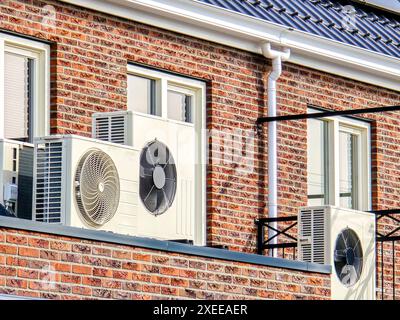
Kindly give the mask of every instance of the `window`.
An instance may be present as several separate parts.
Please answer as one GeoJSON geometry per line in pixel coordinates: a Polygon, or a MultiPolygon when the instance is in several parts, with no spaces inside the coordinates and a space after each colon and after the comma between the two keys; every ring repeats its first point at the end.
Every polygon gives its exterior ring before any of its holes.
{"type": "Polygon", "coordinates": [[[34,137],[48,134],[49,130],[49,61],[49,46],[42,43],[29,40],[0,33],[0,138],[12,139],[32,143],[34,137]]]}
{"type": "MultiPolygon", "coordinates": [[[[206,165],[207,151],[205,126],[206,122],[206,84],[201,81],[135,65],[128,65],[127,100],[128,110],[132,112],[135,124],[133,130],[135,138],[134,146],[142,148],[157,140],[167,146],[170,151],[176,165],[177,181],[176,198],[173,203],[177,213],[175,227],[177,232],[189,235],[194,238],[194,243],[205,245],[206,233],[206,165]]],[[[147,234],[161,233],[153,228],[157,226],[148,226],[147,234]]],[[[169,215],[165,222],[174,220],[173,215],[169,215]]],[[[161,215],[160,220],[168,216],[161,215]]]]}
{"type": "Polygon", "coordinates": [[[359,179],[357,179],[357,169],[358,159],[359,155],[357,151],[358,137],[350,132],[340,130],[339,133],[339,180],[340,206],[347,208],[352,208],[354,209],[358,207],[358,203],[357,191],[359,179]]]}
{"type": "Polygon", "coordinates": [[[174,121],[185,122],[189,124],[194,124],[196,115],[195,109],[197,101],[196,100],[198,88],[196,88],[196,81],[182,77],[175,76],[161,72],[134,66],[130,66],[128,78],[128,110],[135,112],[169,119],[174,121]]]}
{"type": "Polygon", "coordinates": [[[192,123],[192,107],[193,93],[189,91],[174,87],[169,87],[168,94],[168,118],[170,119],[192,123]]]}
{"type": "Polygon", "coordinates": [[[29,116],[30,110],[32,106],[32,86],[33,60],[25,56],[6,51],[4,57],[4,71],[5,75],[4,92],[4,123],[5,121],[4,134],[5,138],[19,140],[28,142],[32,136],[31,132],[32,128],[32,120],[29,116]]]}
{"type": "MultiPolygon", "coordinates": [[[[307,166],[308,178],[308,206],[329,204],[346,208],[361,210],[369,210],[370,204],[370,127],[367,122],[341,117],[332,117],[321,119],[311,119],[307,120],[308,126],[308,162],[307,166]]],[[[312,113],[316,110],[310,110],[312,113]]]]}
{"type": "Polygon", "coordinates": [[[328,171],[327,173],[328,165],[327,142],[327,124],[325,121],[310,119],[308,122],[308,163],[307,167],[308,179],[308,193],[309,205],[323,205],[328,203],[328,171]]]}
{"type": "Polygon", "coordinates": [[[133,111],[155,115],[160,116],[160,112],[156,109],[156,82],[154,79],[150,79],[134,75],[128,75],[128,109],[133,111]]]}

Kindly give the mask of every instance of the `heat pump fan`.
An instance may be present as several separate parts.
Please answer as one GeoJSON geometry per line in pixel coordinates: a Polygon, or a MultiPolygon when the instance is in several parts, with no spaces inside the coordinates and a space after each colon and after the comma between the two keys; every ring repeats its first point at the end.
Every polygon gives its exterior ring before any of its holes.
{"type": "MultiPolygon", "coordinates": [[[[172,120],[168,118],[168,112],[163,116],[157,116],[131,111],[122,111],[93,114],[93,138],[122,145],[130,146],[136,150],[140,150],[137,158],[138,165],[123,164],[124,170],[137,174],[138,183],[132,186],[139,196],[135,199],[137,206],[137,226],[136,231],[138,236],[167,240],[187,240],[199,245],[205,245],[206,224],[205,219],[205,168],[202,164],[202,157],[207,153],[196,151],[202,144],[198,139],[201,135],[196,135],[196,129],[201,127],[200,108],[193,107],[194,123],[172,120]]],[[[125,197],[121,194],[121,199],[125,197]]]]}
{"type": "Polygon", "coordinates": [[[138,214],[139,158],[140,152],[134,148],[72,135],[53,135],[35,139],[34,176],[34,211],[33,220],[43,223],[63,224],[71,227],[111,232],[127,235],[137,236],[138,214]]]}
{"type": "Polygon", "coordinates": [[[170,151],[166,145],[156,140],[154,140],[146,145],[143,149],[140,158],[140,186],[139,191],[141,200],[148,211],[152,214],[156,216],[160,215],[167,211],[171,206],[174,200],[177,186],[177,174],[174,159],[170,151]]]}
{"type": "Polygon", "coordinates": [[[333,266],[330,278],[331,298],[335,300],[372,300],[376,298],[375,283],[376,279],[375,238],[376,231],[374,214],[366,212],[326,205],[300,208],[299,212],[298,247],[299,259],[308,262],[333,266]]]}
{"type": "Polygon", "coordinates": [[[345,228],[338,236],[335,244],[334,255],[334,266],[338,277],[343,285],[350,287],[354,285],[359,279],[362,271],[363,261],[363,252],[361,246],[360,240],[356,233],[349,228],[345,228]]]}
{"type": "Polygon", "coordinates": [[[76,198],[80,213],[85,220],[89,225],[97,227],[102,226],[111,220],[115,214],[118,208],[120,193],[120,183],[117,169],[111,157],[101,150],[93,149],[85,153],[79,162],[75,176],[76,198]]]}

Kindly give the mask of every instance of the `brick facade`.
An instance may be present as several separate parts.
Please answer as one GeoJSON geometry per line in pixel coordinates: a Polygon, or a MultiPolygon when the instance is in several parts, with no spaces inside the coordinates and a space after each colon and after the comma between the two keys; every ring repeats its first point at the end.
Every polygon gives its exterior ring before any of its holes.
{"type": "MultiPolygon", "coordinates": [[[[231,134],[234,127],[250,135],[255,131],[255,119],[266,114],[266,75],[271,65],[261,56],[209,42],[55,1],[17,0],[5,0],[0,2],[0,28],[52,42],[51,49],[51,132],[89,135],[91,128],[91,113],[99,111],[126,109],[127,63],[138,63],[207,81],[207,128],[231,134]],[[52,5],[56,11],[56,19],[47,24],[45,5],[52,5]]],[[[126,282],[115,279],[108,281],[102,278],[95,289],[83,282],[84,278],[94,278],[98,269],[95,262],[82,263],[82,271],[90,272],[90,276],[74,274],[71,262],[65,261],[66,273],[60,273],[63,282],[78,282],[74,284],[63,284],[68,292],[54,293],[60,297],[65,295],[111,297],[121,294],[130,297],[170,296],[223,297],[223,293],[216,293],[224,286],[232,286],[232,296],[246,296],[250,287],[257,291],[255,295],[279,298],[304,297],[307,290],[295,281],[296,276],[312,282],[312,276],[266,268],[272,278],[261,279],[262,268],[238,265],[244,282],[230,282],[226,284],[222,281],[211,291],[213,280],[202,279],[202,271],[194,271],[198,280],[181,280],[189,289],[181,285],[172,285],[170,277],[160,274],[164,264],[156,261],[166,259],[166,255],[132,248],[124,248],[130,256],[118,261],[114,276],[137,273],[152,281],[138,285],[142,289],[131,292],[126,288],[126,282]],[[152,275],[136,257],[131,264],[139,265],[143,273],[123,267],[123,259],[129,259],[137,252],[149,257],[147,262],[159,271],[152,275]],[[256,273],[253,280],[263,284],[270,280],[285,292],[280,296],[269,289],[255,289],[257,285],[249,285],[251,280],[244,275],[246,268],[253,268],[256,273]],[[116,285],[117,289],[105,288],[116,285]]],[[[242,145],[223,145],[211,137],[210,155],[211,161],[208,170],[208,245],[223,244],[236,251],[255,252],[256,230],[254,226],[254,218],[267,216],[267,158],[266,125],[262,136],[251,141],[242,157],[254,159],[254,171],[238,170],[236,161],[220,161],[224,153],[231,148],[242,149],[242,145]]],[[[286,62],[278,86],[278,109],[280,114],[305,113],[308,104],[336,110],[400,104],[400,94],[392,91],[292,64],[286,62]]],[[[21,238],[21,243],[3,245],[7,255],[0,256],[1,274],[0,287],[7,288],[34,285],[35,281],[27,280],[29,275],[15,267],[21,263],[35,263],[37,257],[46,263],[53,259],[61,261],[77,256],[76,269],[81,264],[82,252],[73,253],[76,248],[87,246],[91,256],[97,255],[98,250],[108,252],[102,258],[105,262],[116,249],[109,245],[84,243],[71,239],[57,239],[43,235],[44,248],[31,248],[40,237],[30,234],[19,235],[3,229],[3,242],[12,241],[12,237],[21,238]],[[66,244],[70,253],[62,253],[60,249],[50,247],[51,242],[66,244]],[[30,254],[34,256],[17,260],[21,256],[30,254]],[[16,280],[11,279],[18,273],[16,280]]],[[[374,209],[400,208],[399,156],[400,136],[398,132],[400,117],[394,113],[366,115],[372,121],[372,185],[374,209]]],[[[307,204],[307,130],[305,121],[282,122],[278,126],[279,214],[296,214],[298,207],[307,204]]],[[[230,265],[191,258],[195,262],[205,266],[216,264],[221,276],[230,265]]],[[[165,263],[174,272],[173,259],[169,257],[165,263]]],[[[314,274],[316,282],[309,285],[318,287],[321,277],[314,274]]],[[[185,265],[182,272],[191,272],[191,266],[185,265]]],[[[316,295],[327,295],[317,288],[316,295]]],[[[40,277],[32,270],[33,279],[40,277]]],[[[26,291],[14,289],[21,293],[26,291]]]]}
{"type": "Polygon", "coordinates": [[[330,298],[329,275],[302,272],[199,257],[180,254],[175,254],[126,246],[55,236],[33,232],[27,232],[0,228],[0,293],[54,299],[178,299],[319,299],[330,298]]]}

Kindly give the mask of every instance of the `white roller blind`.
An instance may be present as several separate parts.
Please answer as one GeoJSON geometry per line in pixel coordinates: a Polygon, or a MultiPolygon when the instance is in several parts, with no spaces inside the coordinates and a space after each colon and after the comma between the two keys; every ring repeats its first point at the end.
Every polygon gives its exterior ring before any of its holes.
{"type": "Polygon", "coordinates": [[[193,122],[191,118],[192,110],[191,101],[191,96],[185,94],[177,91],[169,90],[168,93],[168,118],[175,120],[189,122],[193,122]]]}
{"type": "Polygon", "coordinates": [[[325,205],[328,201],[328,193],[327,161],[327,152],[326,154],[328,139],[327,141],[326,130],[327,123],[321,120],[313,119],[308,119],[308,139],[307,148],[308,146],[307,155],[308,159],[307,164],[308,197],[308,205],[313,206],[325,205]]]}
{"type": "Polygon", "coordinates": [[[161,115],[160,110],[156,110],[155,101],[155,89],[154,91],[155,82],[154,80],[146,78],[133,75],[128,75],[128,90],[127,94],[128,98],[127,100],[128,104],[128,110],[130,110],[147,114],[161,115]]]}
{"type": "Polygon", "coordinates": [[[21,139],[28,140],[29,136],[29,117],[28,119],[29,105],[29,58],[25,57],[24,56],[6,52],[4,58],[5,75],[4,80],[5,88],[4,92],[5,96],[4,113],[4,124],[5,138],[12,139],[21,139]]]}

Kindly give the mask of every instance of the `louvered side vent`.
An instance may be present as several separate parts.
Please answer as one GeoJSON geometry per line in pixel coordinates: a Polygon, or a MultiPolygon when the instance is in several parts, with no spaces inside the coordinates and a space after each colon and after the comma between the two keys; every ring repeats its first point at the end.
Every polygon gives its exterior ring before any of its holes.
{"type": "Polygon", "coordinates": [[[325,253],[326,249],[325,242],[325,213],[324,209],[302,209],[299,213],[299,258],[303,261],[316,263],[323,264],[325,263],[325,253]]]}
{"type": "Polygon", "coordinates": [[[93,138],[114,143],[121,144],[126,144],[126,115],[111,115],[107,114],[103,116],[97,115],[94,119],[94,124],[95,128],[94,132],[94,136],[93,138]]]}
{"type": "Polygon", "coordinates": [[[313,234],[312,239],[313,253],[313,257],[312,262],[316,263],[325,264],[325,250],[326,252],[325,243],[325,211],[322,209],[314,209],[313,212],[313,225],[312,230],[313,234]]]}
{"type": "Polygon", "coordinates": [[[62,223],[62,178],[63,142],[56,141],[58,142],[47,142],[37,145],[36,150],[36,156],[35,205],[35,221],[53,223],[62,223]]]}
{"type": "Polygon", "coordinates": [[[312,262],[312,248],[311,244],[312,232],[312,214],[311,210],[301,210],[299,216],[299,257],[301,261],[312,262]]]}
{"type": "Polygon", "coordinates": [[[19,153],[18,170],[18,189],[17,212],[18,218],[28,219],[31,220],[32,218],[32,206],[33,172],[33,164],[34,152],[33,148],[29,147],[25,147],[20,149],[19,153]]]}

